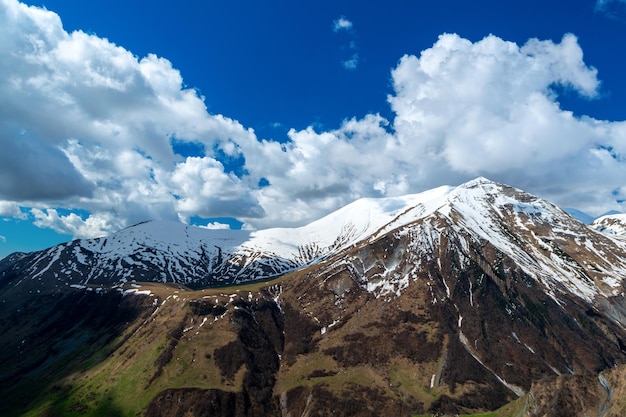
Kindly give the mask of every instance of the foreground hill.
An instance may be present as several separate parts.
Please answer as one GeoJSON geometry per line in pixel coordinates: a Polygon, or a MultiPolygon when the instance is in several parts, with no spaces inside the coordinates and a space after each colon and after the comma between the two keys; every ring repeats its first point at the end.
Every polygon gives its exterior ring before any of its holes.
{"type": "Polygon", "coordinates": [[[360,200],[308,226],[297,229],[274,229],[256,232],[202,230],[176,224],[152,222],[128,228],[106,239],[76,241],[33,254],[15,254],[0,263],[0,410],[1,415],[246,415],[405,415],[481,412],[506,407],[517,415],[557,415],[555,410],[542,414],[558,393],[579,396],[587,409],[605,413],[619,408],[620,376],[616,376],[626,360],[624,280],[626,276],[626,243],[578,222],[552,204],[513,188],[480,178],[455,188],[445,187],[402,198],[360,200]],[[245,286],[213,290],[209,286],[245,282],[245,286]]]}

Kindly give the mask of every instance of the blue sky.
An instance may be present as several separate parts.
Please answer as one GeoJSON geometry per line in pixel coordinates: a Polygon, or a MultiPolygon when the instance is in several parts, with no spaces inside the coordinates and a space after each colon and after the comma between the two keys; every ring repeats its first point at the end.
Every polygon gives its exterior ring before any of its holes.
{"type": "Polygon", "coordinates": [[[389,196],[417,192],[443,184],[455,185],[480,175],[530,191],[566,207],[574,207],[595,215],[611,210],[623,211],[626,192],[626,88],[623,46],[626,39],[626,2],[615,0],[555,2],[375,1],[260,2],[136,1],[32,1],[0,0],[0,211],[0,258],[14,251],[38,250],[68,239],[102,236],[145,219],[172,219],[210,227],[262,227],[302,225],[360,197],[389,196]]]}

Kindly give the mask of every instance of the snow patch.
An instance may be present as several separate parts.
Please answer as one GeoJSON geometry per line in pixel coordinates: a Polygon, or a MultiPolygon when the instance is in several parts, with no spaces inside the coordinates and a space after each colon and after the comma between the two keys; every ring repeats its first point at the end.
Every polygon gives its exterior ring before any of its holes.
{"type": "Polygon", "coordinates": [[[69,285],[70,288],[81,289],[86,289],[87,287],[88,286],[77,284],[73,284],[69,285]]]}
{"type": "Polygon", "coordinates": [[[461,342],[470,355],[477,361],[486,369],[495,376],[498,380],[500,382],[519,397],[523,396],[526,392],[522,388],[513,384],[509,383],[497,374],[480,359],[470,346],[467,339],[461,330],[459,333],[459,338],[461,342]]]}

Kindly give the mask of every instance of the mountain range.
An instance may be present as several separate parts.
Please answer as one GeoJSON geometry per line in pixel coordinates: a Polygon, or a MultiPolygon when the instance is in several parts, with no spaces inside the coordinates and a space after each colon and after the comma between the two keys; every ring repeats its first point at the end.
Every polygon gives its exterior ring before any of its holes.
{"type": "Polygon", "coordinates": [[[151,221],[126,228],[106,238],[77,240],[38,252],[13,254],[0,261],[0,414],[5,415],[92,415],[201,416],[433,415],[492,412],[496,415],[621,415],[625,412],[626,364],[626,215],[607,215],[586,226],[550,202],[508,186],[479,178],[456,187],[441,187],[418,194],[382,199],[362,199],[302,228],[252,231],[208,230],[176,223],[151,221]]]}

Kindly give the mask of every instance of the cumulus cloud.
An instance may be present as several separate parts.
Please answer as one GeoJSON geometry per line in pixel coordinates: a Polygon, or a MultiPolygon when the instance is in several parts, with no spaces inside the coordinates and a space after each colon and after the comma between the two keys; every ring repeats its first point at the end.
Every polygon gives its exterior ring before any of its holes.
{"type": "Polygon", "coordinates": [[[2,235],[0,235],[0,243],[6,243],[7,241],[6,237],[2,235]]]}
{"type": "Polygon", "coordinates": [[[110,231],[112,226],[117,228],[121,228],[122,224],[119,219],[115,219],[111,213],[94,213],[85,219],[75,213],[70,213],[66,215],[60,215],[56,209],[51,209],[43,210],[35,208],[31,210],[34,217],[34,224],[39,227],[45,228],[49,228],[61,234],[74,236],[76,238],[86,238],[106,236],[110,231]]]}
{"type": "Polygon", "coordinates": [[[568,34],[558,43],[533,39],[520,47],[492,35],[474,44],[454,34],[441,36],[433,46],[419,56],[404,56],[392,73],[395,94],[388,98],[395,113],[394,127],[404,155],[416,158],[426,184],[436,178],[453,179],[481,174],[523,186],[549,197],[561,197],[566,193],[583,193],[598,203],[610,187],[616,187],[623,177],[624,167],[617,157],[605,159],[606,149],[624,149],[623,123],[602,122],[586,117],[578,117],[559,106],[556,87],[572,89],[584,97],[593,98],[598,94],[599,83],[596,70],[583,62],[583,53],[574,35],[568,34]],[[607,183],[590,186],[601,178],[607,183]]]}
{"type": "MultiPolygon", "coordinates": [[[[274,143],[263,142],[255,149],[246,150],[246,155],[279,155],[275,162],[277,171],[263,171],[272,186],[259,191],[259,198],[270,217],[277,212],[283,221],[302,219],[306,212],[323,212],[357,196],[395,195],[418,191],[445,183],[456,184],[480,175],[522,187],[562,204],[579,207],[597,213],[615,206],[623,190],[625,138],[624,122],[606,122],[578,116],[560,107],[557,93],[567,88],[577,92],[583,100],[596,98],[600,85],[596,70],[584,63],[582,51],[574,35],[568,34],[558,43],[533,39],[521,46],[491,35],[475,43],[453,34],[445,34],[419,56],[405,55],[392,72],[394,92],[388,99],[395,116],[391,122],[375,115],[348,120],[337,130],[317,133],[312,128],[289,132],[290,141],[279,150],[274,143]]],[[[251,173],[256,173],[261,162],[248,156],[247,161],[251,173]]]]}
{"type": "Polygon", "coordinates": [[[178,196],[175,205],[176,210],[183,218],[195,215],[206,217],[219,217],[230,216],[248,218],[263,217],[264,211],[251,195],[249,187],[233,174],[225,174],[223,165],[214,159],[203,157],[189,157],[184,163],[178,164],[170,176],[169,180],[163,181],[169,183],[171,190],[178,196]]]}
{"type": "Polygon", "coordinates": [[[230,225],[218,222],[212,222],[205,225],[203,225],[199,226],[199,227],[212,230],[226,230],[230,229],[230,225]]]}
{"type": "Polygon", "coordinates": [[[316,132],[312,127],[299,131],[292,129],[288,134],[290,140],[283,144],[267,141],[242,144],[242,148],[246,155],[246,167],[255,179],[263,177],[271,184],[254,192],[265,211],[265,217],[249,221],[255,225],[265,227],[273,224],[292,225],[301,223],[303,219],[312,219],[362,196],[376,195],[380,196],[389,193],[401,194],[407,191],[404,168],[395,165],[396,157],[385,150],[394,148],[395,137],[388,131],[388,122],[378,115],[368,115],[364,118],[346,120],[339,129],[326,132],[316,132]]]}
{"type": "MultiPolygon", "coordinates": [[[[219,149],[222,144],[253,134],[236,121],[222,116],[209,114],[202,98],[195,90],[184,87],[181,74],[166,59],[151,55],[141,58],[105,39],[79,31],[68,33],[63,29],[59,16],[44,9],[27,6],[14,0],[0,0],[0,108],[0,142],[4,150],[0,155],[0,199],[37,207],[78,207],[92,212],[113,213],[110,219],[121,219],[112,224],[105,218],[91,220],[76,216],[55,216],[53,212],[37,212],[38,225],[76,232],[78,237],[101,233],[124,223],[150,218],[177,217],[176,209],[191,200],[197,200],[196,190],[189,187],[171,189],[170,174],[184,171],[197,161],[183,159],[172,151],[171,141],[200,143],[207,149],[219,149]]],[[[234,195],[219,191],[216,195],[205,189],[200,195],[225,212],[230,204],[236,213],[241,213],[240,207],[251,204],[247,194],[241,202],[234,195]]],[[[241,181],[223,172],[213,172],[212,178],[222,187],[241,188],[241,181]]]]}
{"type": "MultiPolygon", "coordinates": [[[[209,114],[198,91],[184,87],[182,76],[168,60],[152,55],[141,58],[107,40],[81,32],[66,33],[57,14],[11,0],[0,0],[0,145],[5,150],[0,155],[0,215],[24,217],[26,209],[36,225],[79,237],[96,237],[143,220],[235,217],[250,227],[293,226],[309,222],[362,196],[392,196],[415,192],[443,184],[457,184],[479,175],[526,189],[561,204],[597,213],[620,208],[626,198],[626,123],[600,120],[574,114],[560,106],[559,93],[566,89],[576,92],[583,100],[598,99],[600,84],[596,70],[585,62],[577,37],[568,33],[558,42],[533,39],[521,46],[491,35],[475,43],[454,34],[444,34],[419,55],[404,55],[390,74],[394,92],[387,98],[393,114],[389,120],[375,114],[346,119],[338,128],[324,131],[314,129],[290,130],[282,141],[259,140],[252,130],[225,116],[209,114]],[[182,157],[172,149],[177,143],[204,150],[200,155],[182,157]],[[233,161],[244,165],[238,171],[224,167],[233,161]]],[[[332,26],[353,36],[352,22],[342,17],[332,26]]],[[[356,46],[347,46],[357,66],[356,46]]]]}
{"type": "Polygon", "coordinates": [[[392,74],[396,94],[388,98],[396,115],[394,124],[399,140],[414,151],[428,155],[429,159],[444,161],[454,171],[475,174],[482,172],[493,173],[522,168],[530,163],[535,165],[561,158],[567,158],[594,139],[594,125],[578,119],[569,112],[560,109],[552,87],[558,85],[572,88],[586,96],[595,96],[598,85],[595,70],[584,65],[581,51],[573,35],[566,35],[558,45],[548,41],[531,40],[521,48],[492,35],[474,44],[456,35],[442,35],[434,47],[422,52],[420,57],[404,56],[392,74]]]}
{"type": "Polygon", "coordinates": [[[14,202],[8,201],[4,201],[0,200],[0,217],[10,217],[17,218],[22,220],[27,218],[26,213],[21,210],[18,204],[14,202]]]}

